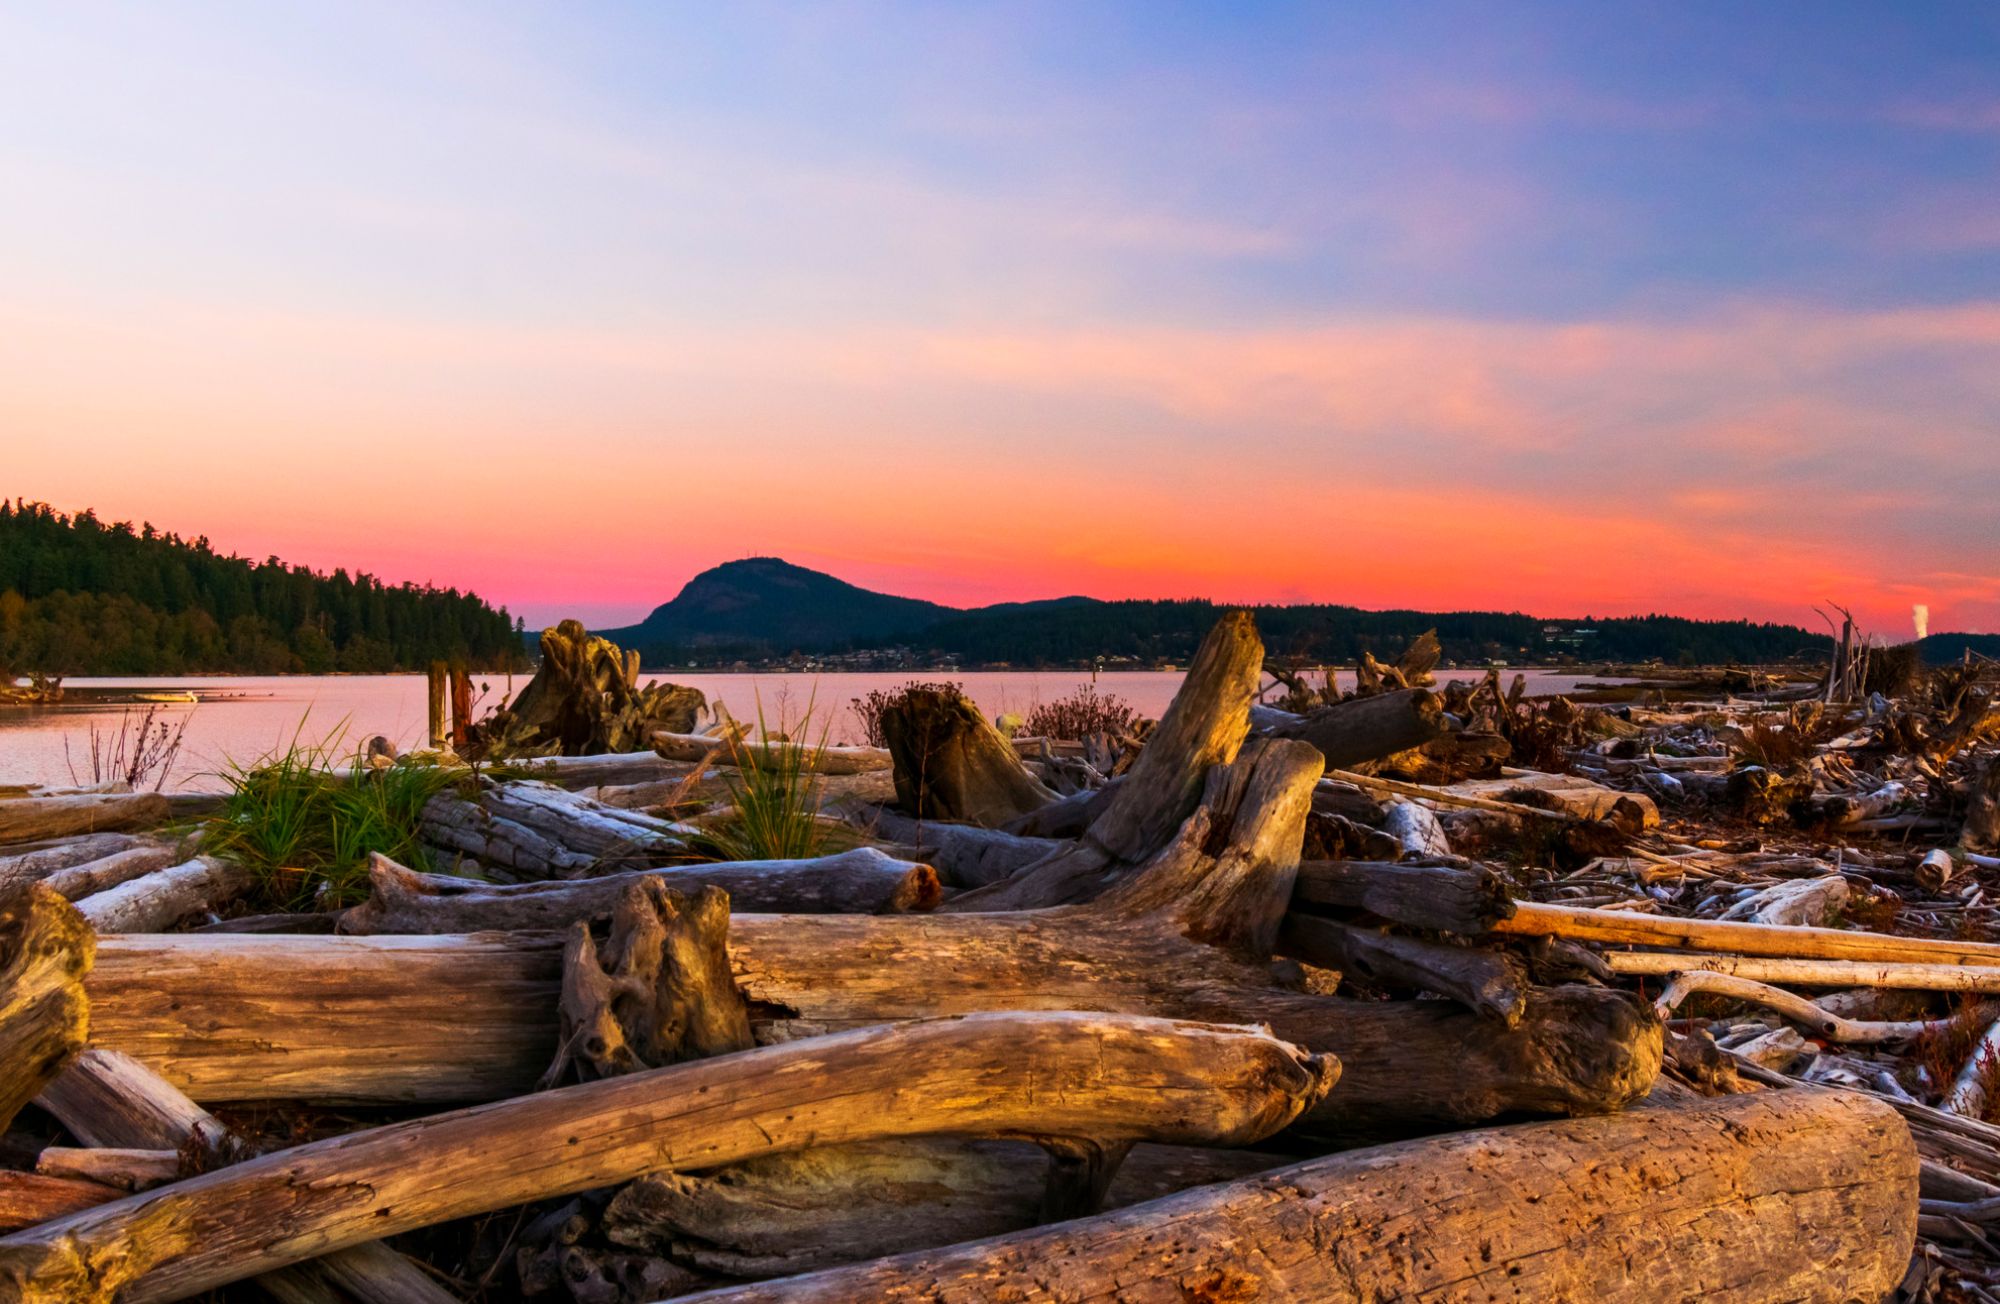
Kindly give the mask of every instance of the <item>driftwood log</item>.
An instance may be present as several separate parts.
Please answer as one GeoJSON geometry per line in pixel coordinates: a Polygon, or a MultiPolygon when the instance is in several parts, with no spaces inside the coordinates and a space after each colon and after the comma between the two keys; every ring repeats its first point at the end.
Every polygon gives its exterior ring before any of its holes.
{"type": "Polygon", "coordinates": [[[898,806],[909,814],[924,819],[958,820],[994,828],[1055,800],[1057,794],[1030,775],[1007,740],[987,721],[974,704],[954,690],[912,687],[899,694],[881,714],[880,727],[892,761],[898,806]]]}
{"type": "Polygon", "coordinates": [[[1499,876],[1486,868],[1389,862],[1349,861],[1303,861],[1298,869],[1293,903],[1309,910],[1320,907],[1364,911],[1394,924],[1471,936],[1485,934],[1516,913],[1516,906],[1499,876]]]}
{"type": "MultiPolygon", "coordinates": [[[[1021,1230],[1046,1221],[1047,1186],[1052,1175],[1051,1155],[1031,1143],[999,1140],[909,1139],[823,1147],[764,1157],[708,1173],[653,1175],[627,1186],[604,1212],[605,1230],[615,1243],[656,1253],[682,1265],[738,1277],[782,1276],[1021,1230]]],[[[1138,1144],[1120,1162],[1103,1197],[1102,1208],[1120,1208],[1209,1183],[1231,1180],[1289,1163],[1283,1156],[1246,1151],[1138,1144]]]]}
{"type": "Polygon", "coordinates": [[[2000,944],[1898,936],[1860,931],[1672,917],[1518,901],[1514,913],[1494,926],[1495,933],[1553,936],[1586,941],[1665,947],[1792,959],[1837,959],[1882,963],[2000,965],[2000,944]]]}
{"type": "MultiPolygon", "coordinates": [[[[74,1137],[90,1146],[136,1148],[125,1153],[167,1153],[183,1168],[196,1169],[240,1158],[242,1145],[221,1122],[135,1060],[115,1052],[88,1050],[45,1089],[36,1103],[55,1116],[74,1137]]],[[[260,1288],[287,1304],[449,1304],[454,1299],[406,1257],[379,1242],[365,1242],[335,1252],[318,1261],[275,1269],[258,1280],[260,1288]]]]}
{"type": "Polygon", "coordinates": [[[1444,735],[1450,727],[1437,696],[1425,688],[1411,688],[1368,696],[1359,696],[1300,715],[1259,707],[1252,721],[1260,733],[1307,742],[1322,753],[1327,769],[1345,769],[1422,746],[1444,735]]]}
{"type": "Polygon", "coordinates": [[[804,1146],[927,1134],[1003,1134],[1085,1139],[1104,1146],[1143,1140],[1228,1146],[1254,1141],[1279,1130],[1327,1091],[1339,1067],[1252,1029],[1100,1015],[1059,1013],[986,1015],[885,1027],[652,1070],[334,1138],[268,1155],[0,1238],[0,1293],[25,1302],[145,1304],[173,1300],[369,1239],[533,1200],[612,1184],[663,1169],[705,1169],[804,1146]]]}
{"type": "Polygon", "coordinates": [[[127,833],[95,833],[55,840],[43,845],[15,850],[0,857],[0,891],[44,879],[55,872],[80,866],[137,848],[155,845],[146,839],[127,833]]]}
{"type": "Polygon", "coordinates": [[[49,872],[40,881],[51,890],[74,902],[91,895],[104,892],[140,877],[173,865],[180,857],[174,848],[157,845],[140,845],[103,857],[49,872]]]}
{"type": "Polygon", "coordinates": [[[0,1131],[86,1046],[90,1029],[84,979],[93,964],[96,941],[88,925],[69,902],[37,883],[0,897],[0,1131]]]}
{"type": "MultiPolygon", "coordinates": [[[[730,920],[730,963],[760,1040],[775,1041],[896,1020],[981,1010],[1103,1010],[1186,1018],[1264,1021],[1289,1039],[1350,1060],[1339,1107],[1314,1115],[1314,1129],[1384,1135],[1479,1123],[1506,1112],[1585,1113],[1620,1108],[1649,1089],[1660,1064],[1661,1030],[1649,1007],[1631,995],[1594,988],[1533,990],[1514,1029],[1440,1001],[1355,1001],[1319,996],[1275,982],[1268,962],[1291,884],[1319,757],[1305,744],[1262,741],[1210,775],[1208,798],[1171,844],[1109,894],[1085,905],[1037,911],[886,916],[736,916],[730,920]]],[[[430,938],[179,937],[109,939],[92,988],[100,1041],[137,1055],[199,1099],[455,1100],[527,1090],[555,1054],[553,991],[561,967],[548,935],[489,935],[430,938]]]]}
{"type": "Polygon", "coordinates": [[[125,1193],[118,1188],[101,1182],[43,1174],[0,1170],[0,1231],[12,1231],[93,1207],[119,1198],[125,1193]]]}
{"type": "Polygon", "coordinates": [[[862,746],[815,746],[793,742],[773,743],[746,740],[736,741],[724,737],[660,731],[652,734],[649,741],[658,755],[672,761],[735,767],[772,767],[782,749],[785,766],[805,772],[826,775],[852,775],[894,769],[893,755],[888,749],[862,746]]]}
{"type": "Polygon", "coordinates": [[[143,874],[108,890],[86,897],[77,905],[81,914],[99,933],[137,933],[162,931],[194,915],[207,913],[247,892],[255,883],[255,873],[237,862],[210,857],[197,857],[187,862],[143,874]]]}
{"type": "Polygon", "coordinates": [[[1382,989],[1436,993],[1511,1027],[1519,1025],[1529,1001],[1529,982],[1524,967],[1502,950],[1456,946],[1362,928],[1301,913],[1289,914],[1278,945],[1281,952],[1382,989]]]}
{"type": "Polygon", "coordinates": [[[843,817],[875,839],[909,848],[926,863],[931,864],[951,887],[974,888],[1001,881],[1019,870],[1065,848],[1064,841],[1055,838],[1031,837],[977,826],[916,819],[881,806],[851,810],[843,817]]]}
{"type": "Polygon", "coordinates": [[[166,820],[170,809],[166,798],[158,793],[117,793],[8,798],[0,801],[0,844],[25,842],[106,831],[113,831],[156,826],[166,820]]]}
{"type": "Polygon", "coordinates": [[[711,884],[728,892],[733,909],[771,913],[894,913],[935,908],[943,893],[935,872],[926,865],[898,860],[870,847],[807,860],[724,862],[618,873],[583,879],[499,885],[453,876],[418,873],[379,855],[370,858],[371,897],[343,914],[338,931],[350,934],[411,934],[566,929],[575,921],[608,918],[617,899],[630,883],[652,879],[690,892],[711,884]]]}
{"type": "Polygon", "coordinates": [[[1619,1117],[1554,1122],[1434,1138],[1340,1154],[1116,1212],[1003,1238],[692,1297],[709,1304],[825,1304],[894,1301],[964,1304],[990,1300],[1182,1304],[1186,1301],[1589,1300],[1612,1304],[1696,1299],[1737,1304],[1885,1299],[1903,1276],[1916,1234],[1918,1161],[1908,1128],[1887,1105],[1850,1093],[1795,1089],[1646,1109],[1619,1117]]]}
{"type": "Polygon", "coordinates": [[[529,781],[498,783],[482,777],[473,795],[450,789],[433,797],[423,809],[423,835],[429,842],[468,855],[482,863],[536,878],[575,877],[610,868],[647,866],[688,851],[683,827],[640,812],[607,805],[551,784],[529,781]]]}

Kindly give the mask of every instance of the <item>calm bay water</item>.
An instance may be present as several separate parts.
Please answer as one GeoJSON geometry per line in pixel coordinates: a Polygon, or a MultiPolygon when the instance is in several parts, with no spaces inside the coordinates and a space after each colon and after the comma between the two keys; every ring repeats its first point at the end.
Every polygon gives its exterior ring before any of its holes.
{"type": "MultiPolygon", "coordinates": [[[[427,684],[421,675],[70,679],[71,688],[121,688],[144,692],[193,691],[199,703],[158,705],[156,718],[186,727],[183,749],[166,786],[171,790],[201,791],[222,788],[221,774],[231,764],[248,764],[297,740],[349,754],[367,738],[381,733],[403,748],[424,742],[427,684]]],[[[936,673],[889,672],[798,674],[678,674],[665,677],[697,687],[713,701],[720,699],[737,718],[754,722],[759,705],[772,728],[782,719],[800,737],[796,724],[810,709],[818,726],[827,726],[832,742],[861,741],[850,701],[876,688],[893,689],[912,679],[949,679],[959,683],[989,717],[1008,712],[1025,714],[1041,703],[1062,698],[1091,682],[1088,671],[936,673]]],[[[0,783],[90,781],[90,734],[115,735],[124,723],[135,729],[145,707],[126,704],[75,704],[50,707],[0,707],[0,783]]],[[[1098,676],[1098,691],[1124,699],[1143,716],[1158,717],[1182,682],[1179,672],[1116,672],[1098,676]]],[[[1528,670],[1530,694],[1562,693],[1594,675],[1528,670]]],[[[506,676],[481,676],[474,683],[484,691],[481,707],[501,700],[509,690],[506,676]]],[[[1483,671],[1440,672],[1440,680],[1481,678],[1483,671]]]]}

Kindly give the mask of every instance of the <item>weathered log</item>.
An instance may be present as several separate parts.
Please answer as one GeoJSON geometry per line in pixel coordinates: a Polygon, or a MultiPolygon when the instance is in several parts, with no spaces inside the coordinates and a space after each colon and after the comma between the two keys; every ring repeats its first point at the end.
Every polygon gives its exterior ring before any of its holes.
{"type": "Polygon", "coordinates": [[[1344,769],[1418,747],[1444,735],[1450,727],[1437,696],[1425,688],[1413,688],[1357,697],[1298,716],[1263,708],[1257,712],[1258,731],[1271,736],[1303,740],[1320,751],[1328,769],[1344,769]]]}
{"type": "Polygon", "coordinates": [[[1619,1117],[1553,1122],[1433,1138],[1341,1154],[1115,1212],[1003,1238],[690,1297],[711,1304],[833,1304],[837,1301],[1120,1301],[1173,1304],[1189,1301],[1574,1300],[1642,1304],[1670,1298],[1738,1304],[1885,1299],[1905,1273],[1916,1232],[1918,1160],[1908,1129],[1889,1107],[1857,1094],[1800,1088],[1648,1108],[1619,1117]]]}
{"type": "Polygon", "coordinates": [[[1825,924],[1832,915],[1847,904],[1850,890],[1845,877],[1836,873],[1809,878],[1794,879],[1758,891],[1732,905],[1719,918],[1723,920],[1782,927],[1815,927],[1825,924]]]}
{"type": "Polygon", "coordinates": [[[1906,1042],[1923,1034],[1943,1032],[1951,1026],[1951,1019],[1926,1020],[1870,1021],[1850,1019],[1793,993],[1744,978],[1708,971],[1695,970],[1678,973],[1654,1004],[1664,1019],[1688,996],[1698,993],[1717,995],[1751,1003],[1770,1009],[1822,1039],[1849,1044],[1879,1045],[1906,1042]]]}
{"type": "Polygon", "coordinates": [[[1249,709],[1260,673],[1264,649],[1248,611],[1232,611],[1219,620],[1206,637],[1178,691],[1132,767],[1116,785],[1082,808],[1091,820],[1080,841],[1016,872],[1009,879],[965,893],[943,907],[952,911],[1027,910],[1087,901],[1107,891],[1166,843],[1199,804],[1212,769],[1233,763],[1247,736],[1249,709]]]}
{"type": "Polygon", "coordinates": [[[1679,918],[1521,901],[1512,915],[1496,924],[1493,931],[1506,934],[1555,936],[1587,941],[1679,948],[1688,950],[1803,959],[1844,959],[1886,963],[2000,965],[2000,944],[1908,937],[1835,929],[1679,918]]]}
{"type": "Polygon", "coordinates": [[[173,865],[181,857],[175,848],[156,845],[144,845],[117,852],[108,856],[50,872],[40,880],[49,889],[74,902],[91,895],[104,892],[147,874],[173,865]]]}
{"type": "MultiPolygon", "coordinates": [[[[90,1146],[128,1148],[127,1153],[166,1153],[193,1170],[240,1159],[246,1148],[221,1122],[130,1056],[95,1049],[87,1051],[45,1090],[36,1103],[55,1116],[74,1137],[90,1146]]],[[[259,1286],[283,1304],[450,1304],[455,1300],[406,1257],[380,1242],[366,1242],[338,1250],[315,1262],[274,1269],[259,1278],[259,1286]]]]}
{"type": "Polygon", "coordinates": [[[41,884],[31,884],[0,897],[0,1131],[86,1046],[89,1032],[89,1007],[83,982],[93,963],[96,941],[90,928],[73,906],[41,884]]]}
{"type": "Polygon", "coordinates": [[[176,1180],[182,1175],[182,1160],[178,1151],[166,1149],[130,1148],[88,1148],[48,1146],[36,1156],[36,1171],[44,1175],[93,1181],[124,1191],[134,1191],[176,1180]]]}
{"type": "MultiPolygon", "coordinates": [[[[915,819],[888,808],[868,808],[852,811],[845,817],[873,838],[912,848],[954,888],[974,888],[1003,880],[1015,872],[1062,849],[1064,844],[1056,838],[1030,837],[977,826],[915,819]]],[[[752,910],[762,908],[752,905],[740,906],[752,910]]]]}
{"type": "Polygon", "coordinates": [[[83,1179],[0,1170],[0,1231],[13,1231],[94,1207],[121,1198],[125,1193],[122,1189],[104,1183],[83,1179]]]}
{"type": "Polygon", "coordinates": [[[565,948],[562,993],[559,1005],[561,1038],[555,1059],[540,1084],[544,1089],[567,1081],[573,1068],[579,1080],[590,1081],[746,1049],[753,1044],[745,1003],[731,980],[727,950],[729,899],[721,889],[710,884],[687,896],[652,877],[625,884],[613,904],[609,936],[600,948],[587,922],[573,924],[565,948]]]}
{"type": "Polygon", "coordinates": [[[423,834],[428,841],[469,855],[480,862],[539,877],[574,877],[608,869],[642,867],[688,853],[687,828],[643,813],[606,805],[550,784],[533,781],[496,782],[482,778],[475,796],[448,790],[432,798],[423,809],[423,834]]]}
{"type": "Polygon", "coordinates": [[[0,801],[0,844],[17,843],[91,833],[151,827],[164,822],[168,814],[168,800],[158,793],[119,793],[17,798],[0,801]]]}
{"type": "Polygon", "coordinates": [[[1529,998],[1526,973],[1506,952],[1453,946],[1364,929],[1297,912],[1288,916],[1279,943],[1280,952],[1380,987],[1424,991],[1447,997],[1470,1009],[1513,1027],[1519,1024],[1529,998]]]}
{"type": "Polygon", "coordinates": [[[211,857],[197,857],[184,863],[144,874],[112,889],[84,898],[77,906],[82,915],[99,933],[138,933],[162,931],[193,915],[209,912],[249,890],[256,883],[255,873],[239,863],[211,857]]]}
{"type": "Polygon", "coordinates": [[[566,929],[575,921],[607,918],[619,896],[633,882],[653,880],[691,892],[712,884],[728,892],[733,909],[770,913],[894,913],[935,908],[943,893],[936,875],[928,866],[894,859],[872,848],[862,848],[809,860],[723,862],[627,872],[585,879],[498,885],[453,876],[421,874],[378,855],[370,858],[371,897],[343,915],[338,931],[350,934],[403,934],[566,929]]]}
{"type": "Polygon", "coordinates": [[[1403,855],[1419,859],[1451,855],[1450,842],[1436,815],[1428,809],[1406,799],[1389,803],[1382,828],[1399,844],[1403,855]]]}
{"type": "Polygon", "coordinates": [[[688,1063],[347,1135],[265,1156],[0,1238],[0,1289],[23,1301],[146,1303],[178,1299],[318,1253],[454,1218],[623,1181],[657,1170],[707,1168],[808,1145],[926,1134],[1002,1134],[1230,1145],[1255,1141],[1285,1126],[1332,1085],[1338,1066],[1255,1030],[1124,1017],[1058,1013],[973,1016],[886,1027],[688,1063]]]}
{"type": "Polygon", "coordinates": [[[154,845],[147,840],[127,833],[93,833],[54,841],[44,845],[20,850],[0,858],[0,891],[43,879],[57,871],[82,865],[139,847],[154,845]]]}
{"type": "MultiPolygon", "coordinates": [[[[822,1147],[760,1158],[709,1173],[649,1175],[625,1188],[604,1212],[604,1227],[611,1241],[662,1255],[681,1264],[738,1277],[781,1276],[1020,1230],[1043,1222],[1051,1156],[1033,1144],[1011,1141],[921,1139],[822,1147]]],[[[1239,1178],[1290,1162],[1282,1156],[1246,1151],[1139,1144],[1120,1162],[1103,1199],[1103,1208],[1125,1207],[1200,1185],[1239,1178]]]]}
{"type": "Polygon", "coordinates": [[[971,702],[954,690],[913,687],[898,695],[881,715],[881,729],[893,762],[898,806],[918,818],[963,821],[993,828],[1056,799],[1056,794],[1028,773],[1011,747],[971,702]]]}
{"type": "Polygon", "coordinates": [[[1366,911],[1387,921],[1409,927],[1473,936],[1487,933],[1515,913],[1516,904],[1508,895],[1505,882],[1489,869],[1438,865],[1352,861],[1304,861],[1300,865],[1294,890],[1294,902],[1307,908],[1324,907],[1366,911]]]}
{"type": "Polygon", "coordinates": [[[780,749],[796,754],[783,757],[788,768],[824,775],[847,775],[893,770],[894,760],[889,749],[863,746],[816,746],[793,743],[767,743],[749,740],[733,742],[725,737],[657,731],[648,738],[656,753],[669,760],[717,766],[770,768],[779,759],[776,753],[780,749]]]}

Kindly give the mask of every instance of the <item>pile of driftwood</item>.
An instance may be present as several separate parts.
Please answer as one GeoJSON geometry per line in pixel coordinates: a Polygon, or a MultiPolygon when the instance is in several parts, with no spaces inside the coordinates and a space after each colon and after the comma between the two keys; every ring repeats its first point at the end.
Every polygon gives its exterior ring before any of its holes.
{"type": "MultiPolygon", "coordinates": [[[[425,836],[454,875],[375,861],[369,900],[339,913],[243,916],[244,870],[144,831],[170,816],[151,794],[30,794],[0,802],[0,1163],[0,1299],[160,1301],[234,1290],[292,1301],[995,1300],[1975,1299],[2000,1270],[1982,1228],[2000,1216],[2000,1163],[1974,1042],[2000,1045],[1977,993],[2000,993],[2000,946],[1987,940],[1986,859],[1891,843],[1958,819],[1969,847],[1994,816],[1989,693],[1974,673],[1883,703],[1744,700],[1598,710],[1487,684],[1436,689],[1423,646],[1346,693],[1284,673],[1285,701],[1261,705],[1265,652],[1245,613],[1214,629],[1157,725],[1118,742],[1008,738],[951,693],[905,693],[884,713],[881,748],[813,748],[814,793],[844,849],[807,860],[705,863],[692,807],[731,801],[728,768],[771,764],[778,745],[655,726],[650,750],[536,759],[523,778],[469,772],[426,809],[425,836]],[[1904,1054],[1965,1026],[1972,1069],[1920,1079],[1904,1054]],[[1965,1012],[1900,1004],[1906,994],[1975,993],[1965,1012]]],[[[651,708],[605,691],[622,729],[651,708]]]]}

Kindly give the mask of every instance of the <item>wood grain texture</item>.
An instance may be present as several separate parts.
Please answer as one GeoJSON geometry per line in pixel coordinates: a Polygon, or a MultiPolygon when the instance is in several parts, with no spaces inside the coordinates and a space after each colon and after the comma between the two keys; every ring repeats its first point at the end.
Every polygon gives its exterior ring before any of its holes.
{"type": "Polygon", "coordinates": [[[1850,1093],[1797,1089],[1638,1110],[1619,1116],[1465,1133],[1341,1154],[1099,1216],[992,1240],[686,1298],[708,1304],[829,1304],[850,1301],[1183,1304],[1189,1300],[1367,1304],[1388,1300],[1653,1303],[1697,1299],[1716,1304],[1884,1300],[1906,1270],[1916,1231],[1918,1160],[1908,1129],[1887,1105],[1850,1093]]]}

